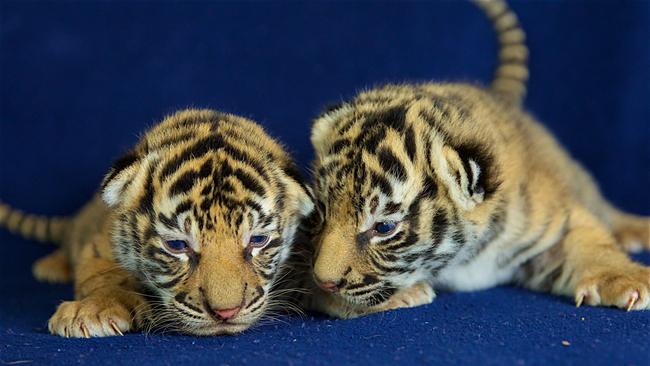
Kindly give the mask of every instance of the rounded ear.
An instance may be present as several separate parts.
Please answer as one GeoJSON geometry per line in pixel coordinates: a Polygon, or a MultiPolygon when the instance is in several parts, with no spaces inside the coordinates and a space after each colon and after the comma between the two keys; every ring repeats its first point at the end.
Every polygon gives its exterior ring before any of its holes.
{"type": "Polygon", "coordinates": [[[311,215],[314,210],[315,202],[312,189],[304,183],[304,180],[297,167],[293,164],[289,164],[282,169],[285,173],[287,177],[286,181],[289,194],[294,196],[297,201],[298,209],[299,212],[302,217],[307,217],[311,215]]]}
{"type": "Polygon", "coordinates": [[[140,159],[134,150],[130,152],[118,159],[113,165],[104,179],[101,185],[101,195],[103,200],[111,207],[118,205],[122,200],[125,191],[130,182],[132,182],[138,172],[140,164],[140,159]]]}
{"type": "Polygon", "coordinates": [[[324,154],[325,143],[332,132],[334,123],[343,116],[353,109],[351,107],[348,103],[340,103],[328,106],[314,121],[311,132],[311,143],[319,154],[324,154]]]}
{"type": "Polygon", "coordinates": [[[493,175],[492,159],[486,152],[465,146],[455,148],[445,145],[442,149],[442,156],[439,160],[437,169],[441,174],[443,180],[449,191],[451,198],[461,207],[467,210],[471,209],[482,202],[492,193],[496,190],[498,183],[494,182],[493,175]]]}
{"type": "Polygon", "coordinates": [[[299,211],[302,217],[306,217],[310,216],[313,212],[315,208],[313,192],[309,186],[297,184],[301,188],[298,191],[298,196],[299,206],[298,204],[299,211]]]}

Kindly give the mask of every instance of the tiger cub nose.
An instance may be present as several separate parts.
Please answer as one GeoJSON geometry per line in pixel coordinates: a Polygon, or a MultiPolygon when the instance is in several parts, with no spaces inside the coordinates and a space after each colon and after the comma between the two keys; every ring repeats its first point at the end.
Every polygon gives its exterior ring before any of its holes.
{"type": "Polygon", "coordinates": [[[340,280],[335,282],[333,281],[321,281],[321,280],[317,278],[315,279],[319,287],[329,292],[335,293],[339,291],[340,290],[341,282],[340,280]]]}
{"type": "Polygon", "coordinates": [[[320,283],[320,287],[330,292],[338,292],[339,289],[337,285],[333,282],[326,282],[324,283],[320,283]]]}
{"type": "Polygon", "coordinates": [[[223,320],[227,320],[232,318],[237,315],[241,308],[242,307],[237,307],[229,309],[213,309],[214,312],[219,319],[223,320]]]}

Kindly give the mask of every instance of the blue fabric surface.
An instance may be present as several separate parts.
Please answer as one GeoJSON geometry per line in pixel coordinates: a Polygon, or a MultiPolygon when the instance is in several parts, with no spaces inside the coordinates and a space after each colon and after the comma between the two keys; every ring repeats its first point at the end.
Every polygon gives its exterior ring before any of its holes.
{"type": "MultiPolygon", "coordinates": [[[[447,80],[489,81],[495,61],[495,41],[489,22],[471,4],[462,2],[198,2],[192,3],[26,2],[0,1],[0,199],[33,213],[70,214],[89,198],[113,159],[135,142],[139,133],[169,112],[188,106],[209,107],[247,116],[264,124],[271,133],[285,142],[305,169],[313,155],[308,141],[310,120],[325,105],[351,96],[361,88],[388,81],[447,80]]],[[[569,300],[507,287],[472,293],[441,293],[432,305],[341,321],[318,316],[295,317],[260,326],[240,336],[204,338],[133,334],[118,338],[82,340],[61,339],[47,334],[46,323],[59,301],[72,298],[72,287],[39,284],[30,277],[31,262],[52,249],[0,232],[0,364],[22,361],[34,364],[140,364],[175,365],[184,363],[329,365],[348,364],[571,364],[650,365],[650,312],[627,313],[613,309],[583,307],[576,309],[569,300]]],[[[650,214],[650,44],[650,3],[642,1],[591,2],[543,1],[512,3],[528,34],[531,51],[531,79],[527,105],[596,177],[606,196],[618,205],[636,213],[650,214]]],[[[650,254],[636,258],[650,264],[650,254]]]]}

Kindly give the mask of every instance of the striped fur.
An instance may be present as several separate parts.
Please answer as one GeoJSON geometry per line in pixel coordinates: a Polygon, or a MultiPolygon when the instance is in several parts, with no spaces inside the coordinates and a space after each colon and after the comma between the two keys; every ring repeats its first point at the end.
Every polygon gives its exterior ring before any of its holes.
{"type": "Polygon", "coordinates": [[[43,242],[50,242],[59,243],[63,240],[63,236],[66,228],[70,222],[68,218],[64,217],[47,217],[39,215],[27,214],[8,205],[0,202],[0,227],[4,227],[11,232],[25,238],[43,242]]]}
{"type": "Polygon", "coordinates": [[[491,84],[491,88],[495,95],[501,96],[504,103],[515,105],[520,105],[526,93],[526,83],[528,79],[528,69],[527,64],[529,51],[525,43],[525,34],[518,21],[516,14],[509,9],[504,0],[473,0],[475,4],[482,9],[492,22],[497,36],[500,48],[498,53],[499,64],[495,72],[494,78],[491,84]]]}
{"type": "Polygon", "coordinates": [[[312,212],[312,200],[288,154],[256,124],[240,117],[209,110],[185,110],[170,116],[147,132],[133,149],[115,163],[102,184],[101,191],[68,225],[61,250],[47,258],[44,267],[35,273],[61,269],[61,263],[74,271],[76,301],[64,302],[50,320],[50,330],[55,334],[78,337],[112,335],[136,328],[170,330],[199,335],[234,333],[245,330],[261,318],[268,309],[284,304],[279,295],[287,292],[288,264],[302,219],[312,212]],[[187,253],[174,253],[164,247],[167,240],[184,240],[193,249],[187,253]],[[250,235],[270,235],[270,241],[262,249],[247,245],[250,235]],[[241,308],[236,316],[226,321],[215,316],[214,309],[230,309],[241,308]],[[102,320],[104,312],[111,315],[102,320]]]}
{"type": "Polygon", "coordinates": [[[650,228],[648,219],[621,213],[603,199],[591,177],[566,153],[540,124],[518,108],[524,93],[526,51],[516,18],[500,0],[479,2],[494,21],[502,42],[501,65],[490,90],[467,84],[428,83],[384,86],[360,93],[354,99],[329,109],[314,121],[311,139],[316,151],[314,191],[323,220],[316,233],[313,278],[323,289],[315,288],[311,306],[334,316],[346,318],[374,312],[431,302],[435,295],[432,289],[473,290],[514,282],[530,288],[576,297],[576,301],[638,309],[650,308],[650,270],[630,261],[619,245],[631,240],[648,247],[650,228]],[[374,228],[381,222],[397,223],[396,231],[380,236],[374,228]]]}

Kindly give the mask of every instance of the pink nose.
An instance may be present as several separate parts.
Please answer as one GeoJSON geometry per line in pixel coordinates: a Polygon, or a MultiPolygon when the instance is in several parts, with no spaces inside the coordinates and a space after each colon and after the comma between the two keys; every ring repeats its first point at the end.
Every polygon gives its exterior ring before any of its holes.
{"type": "Polygon", "coordinates": [[[239,306],[234,308],[228,309],[213,309],[213,310],[217,317],[221,319],[222,320],[227,320],[232,318],[237,315],[241,308],[239,306]]]}
{"type": "Polygon", "coordinates": [[[319,282],[320,287],[327,291],[328,291],[333,293],[338,292],[339,288],[337,284],[333,282],[319,282]]]}

